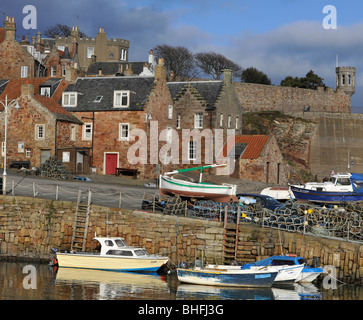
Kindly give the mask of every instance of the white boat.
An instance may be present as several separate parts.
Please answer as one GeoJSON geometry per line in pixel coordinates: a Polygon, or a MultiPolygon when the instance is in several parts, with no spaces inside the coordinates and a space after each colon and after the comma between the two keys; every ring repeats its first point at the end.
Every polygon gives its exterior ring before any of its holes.
{"type": "Polygon", "coordinates": [[[300,188],[308,190],[318,191],[331,192],[353,192],[353,185],[354,181],[350,181],[357,177],[358,175],[361,180],[363,178],[357,174],[345,173],[338,173],[331,175],[329,180],[321,183],[315,182],[309,182],[302,185],[294,185],[294,187],[300,188]]]}
{"type": "Polygon", "coordinates": [[[143,248],[129,246],[123,238],[119,237],[95,237],[94,239],[98,241],[101,246],[100,252],[95,252],[91,253],[87,252],[57,252],[56,255],[57,261],[60,268],[64,267],[113,271],[125,271],[148,272],[157,272],[160,267],[167,263],[169,257],[164,257],[157,255],[151,255],[143,248]]]}
{"type": "Polygon", "coordinates": [[[160,194],[164,196],[177,196],[209,200],[220,202],[228,202],[231,200],[237,200],[236,196],[237,186],[235,185],[224,183],[220,185],[202,182],[202,171],[205,169],[218,167],[226,165],[211,165],[202,167],[183,169],[177,170],[160,175],[159,186],[160,194]],[[200,170],[199,182],[193,182],[174,178],[172,175],[185,172],[193,171],[200,170]]]}
{"type": "Polygon", "coordinates": [[[272,186],[274,187],[269,187],[262,190],[260,194],[263,195],[269,196],[277,200],[282,201],[286,201],[294,198],[294,196],[290,188],[289,187],[279,186],[272,186]]]}
{"type": "Polygon", "coordinates": [[[271,287],[278,273],[277,271],[273,272],[264,270],[246,270],[238,269],[240,270],[226,269],[206,269],[200,268],[190,269],[178,268],[177,271],[178,281],[185,283],[203,285],[221,286],[242,287],[271,287]]]}
{"type": "Polygon", "coordinates": [[[206,268],[213,269],[241,270],[241,268],[245,270],[250,270],[272,272],[278,272],[276,279],[275,277],[275,282],[284,283],[292,283],[297,281],[301,277],[301,273],[305,265],[301,264],[302,265],[292,265],[270,266],[253,266],[249,265],[247,269],[242,266],[226,265],[207,265],[206,268]]]}

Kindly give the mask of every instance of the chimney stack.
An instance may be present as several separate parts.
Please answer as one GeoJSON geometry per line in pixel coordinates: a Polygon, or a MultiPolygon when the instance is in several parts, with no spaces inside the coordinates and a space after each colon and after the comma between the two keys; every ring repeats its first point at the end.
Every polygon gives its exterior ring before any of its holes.
{"type": "Polygon", "coordinates": [[[160,58],[157,65],[155,67],[155,80],[166,80],[166,67],[164,65],[164,59],[162,58],[160,58]]]}
{"type": "Polygon", "coordinates": [[[227,85],[231,85],[233,81],[233,71],[229,69],[225,69],[223,70],[224,74],[224,84],[227,85]]]}
{"type": "Polygon", "coordinates": [[[34,97],[34,85],[32,84],[23,84],[21,87],[21,96],[27,96],[34,97]]]}
{"type": "Polygon", "coordinates": [[[4,27],[5,35],[4,39],[10,41],[15,40],[16,32],[16,27],[14,19],[14,17],[11,18],[11,17],[6,16],[6,19],[4,23],[4,27]]]}

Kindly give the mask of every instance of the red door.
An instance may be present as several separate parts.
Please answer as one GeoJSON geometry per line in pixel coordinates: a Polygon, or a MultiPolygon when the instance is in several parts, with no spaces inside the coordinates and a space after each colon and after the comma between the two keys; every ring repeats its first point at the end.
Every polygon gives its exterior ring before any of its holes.
{"type": "Polygon", "coordinates": [[[116,169],[118,164],[117,163],[117,154],[106,154],[106,166],[105,170],[107,175],[115,174],[116,173],[116,169]]]}

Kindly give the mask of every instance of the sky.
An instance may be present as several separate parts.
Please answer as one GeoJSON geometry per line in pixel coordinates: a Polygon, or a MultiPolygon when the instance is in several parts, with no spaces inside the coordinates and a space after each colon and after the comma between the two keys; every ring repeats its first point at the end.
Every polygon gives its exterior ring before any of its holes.
{"type": "Polygon", "coordinates": [[[352,106],[363,107],[363,1],[359,0],[193,0],[60,0],[18,0],[14,1],[0,0],[0,17],[4,20],[6,15],[14,17],[17,24],[17,36],[33,35],[38,31],[42,32],[48,27],[58,23],[72,26],[76,26],[89,36],[95,37],[100,27],[104,28],[108,37],[127,39],[130,43],[129,61],[147,61],[149,50],[160,44],[186,47],[193,53],[214,51],[223,55],[245,68],[254,67],[268,75],[274,85],[278,85],[286,76],[303,77],[310,69],[323,78],[326,85],[335,88],[335,70],[337,59],[339,66],[352,66],[357,67],[356,92],[352,99],[352,106]],[[24,29],[23,22],[27,20],[28,12],[23,12],[25,5],[32,5],[36,10],[36,29],[24,29]],[[322,11],[328,4],[336,9],[336,28],[328,28],[334,26],[333,11],[322,11]]]}

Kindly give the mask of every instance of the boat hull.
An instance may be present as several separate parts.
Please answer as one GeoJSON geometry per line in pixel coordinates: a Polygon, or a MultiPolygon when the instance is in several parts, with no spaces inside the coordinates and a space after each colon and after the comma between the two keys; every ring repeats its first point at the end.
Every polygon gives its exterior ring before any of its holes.
{"type": "Polygon", "coordinates": [[[70,268],[76,268],[100,270],[120,272],[134,272],[157,272],[159,268],[167,262],[168,258],[164,257],[158,258],[129,258],[123,257],[103,256],[88,254],[61,253],[57,253],[57,258],[59,267],[70,268]]]}
{"type": "Polygon", "coordinates": [[[245,269],[243,269],[243,266],[223,265],[207,265],[206,269],[218,269],[223,270],[221,269],[232,270],[246,270],[259,271],[274,272],[278,272],[278,274],[274,281],[277,282],[284,283],[295,282],[299,278],[304,266],[302,263],[301,265],[287,266],[263,266],[265,267],[257,266],[249,266],[245,269]]]}
{"type": "Polygon", "coordinates": [[[347,202],[363,202],[363,193],[349,192],[331,192],[311,190],[302,188],[299,188],[291,186],[291,189],[296,199],[314,202],[338,203],[347,202]]]}
{"type": "Polygon", "coordinates": [[[196,183],[185,181],[178,179],[173,179],[168,177],[160,176],[160,194],[164,196],[173,196],[177,195],[190,198],[199,198],[207,200],[211,200],[219,202],[227,202],[231,200],[237,200],[236,195],[236,185],[217,185],[205,183],[196,183]]]}
{"type": "Polygon", "coordinates": [[[253,272],[244,270],[234,271],[221,271],[203,270],[181,269],[177,269],[178,281],[186,283],[203,285],[222,286],[245,287],[271,287],[278,273],[279,272],[253,272]]]}

